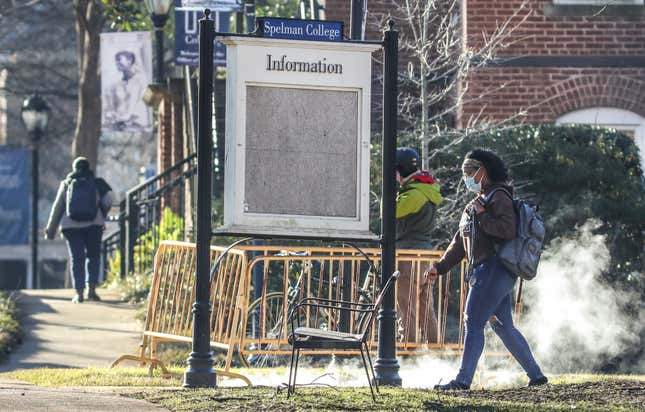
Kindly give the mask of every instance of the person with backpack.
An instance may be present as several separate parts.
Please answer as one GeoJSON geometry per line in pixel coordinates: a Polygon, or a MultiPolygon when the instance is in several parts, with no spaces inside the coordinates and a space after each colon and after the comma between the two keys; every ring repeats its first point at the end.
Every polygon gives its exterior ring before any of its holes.
{"type": "Polygon", "coordinates": [[[45,239],[53,239],[60,223],[62,233],[67,242],[71,262],[72,284],[77,293],[71,301],[81,304],[84,300],[83,291],[86,282],[88,290],[87,300],[101,301],[96,292],[100,267],[100,258],[101,240],[105,224],[105,219],[113,202],[113,194],[111,188],[103,179],[95,177],[90,167],[89,161],[84,157],[79,157],[73,161],[73,171],[60,184],[56,198],[53,204],[45,231],[45,239]]]}
{"type": "MultiPolygon", "coordinates": [[[[397,180],[400,185],[396,199],[396,249],[432,250],[433,244],[430,233],[432,229],[437,206],[443,201],[440,191],[440,186],[429,171],[419,169],[420,157],[416,151],[407,147],[397,148],[396,157],[396,172],[397,180]]],[[[399,253],[398,269],[401,274],[397,282],[397,315],[399,326],[399,338],[409,342],[417,342],[417,285],[413,278],[415,274],[412,263],[399,253]]],[[[421,276],[419,307],[420,318],[418,335],[421,343],[433,343],[437,341],[437,321],[434,309],[434,301],[432,292],[435,279],[421,276]]],[[[422,262],[420,269],[422,273],[429,267],[422,262]]]]}
{"type": "Polygon", "coordinates": [[[501,339],[505,346],[526,372],[530,380],[528,386],[544,385],[548,382],[534,358],[526,340],[513,324],[511,296],[517,276],[504,265],[496,253],[500,245],[517,237],[517,219],[513,198],[513,189],[507,182],[509,178],[506,166],[499,156],[489,150],[477,149],[468,153],[462,165],[463,178],[466,188],[477,195],[463,211],[458,229],[443,256],[426,274],[430,278],[446,273],[466,257],[469,262],[469,272],[467,278],[469,289],[465,307],[465,332],[461,366],[456,378],[446,384],[434,386],[435,390],[469,390],[476,368],[484,346],[484,327],[489,320],[493,330],[501,339]]]}

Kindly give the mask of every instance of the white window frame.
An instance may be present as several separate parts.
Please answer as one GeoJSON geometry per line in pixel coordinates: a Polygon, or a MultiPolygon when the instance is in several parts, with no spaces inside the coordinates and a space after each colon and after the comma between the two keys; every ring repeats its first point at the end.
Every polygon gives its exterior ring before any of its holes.
{"type": "Polygon", "coordinates": [[[556,124],[582,124],[606,127],[621,131],[633,131],[635,143],[639,148],[641,160],[641,165],[645,168],[645,118],[635,113],[622,109],[607,107],[597,107],[573,111],[561,116],[556,120],[556,124]]]}

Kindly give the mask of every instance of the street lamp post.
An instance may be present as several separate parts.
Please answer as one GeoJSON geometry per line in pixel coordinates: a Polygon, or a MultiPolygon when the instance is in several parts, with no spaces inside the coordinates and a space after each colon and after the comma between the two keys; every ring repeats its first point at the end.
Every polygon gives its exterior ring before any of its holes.
{"type": "Polygon", "coordinates": [[[154,84],[162,84],[164,79],[163,42],[164,38],[163,31],[166,22],[169,16],[169,10],[174,0],[144,0],[149,13],[154,28],[156,48],[156,54],[154,80],[154,84]]]}
{"type": "Polygon", "coordinates": [[[39,142],[48,124],[50,110],[44,99],[38,95],[33,95],[24,100],[21,111],[22,120],[32,140],[32,235],[32,287],[35,288],[39,287],[38,264],[38,226],[39,168],[39,142]]]}

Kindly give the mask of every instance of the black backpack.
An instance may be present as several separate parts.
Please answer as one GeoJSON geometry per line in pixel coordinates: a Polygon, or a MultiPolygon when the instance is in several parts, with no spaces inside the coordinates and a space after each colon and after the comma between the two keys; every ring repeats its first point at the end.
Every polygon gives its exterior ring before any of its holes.
{"type": "Polygon", "coordinates": [[[76,221],[90,221],[94,220],[98,212],[98,202],[97,197],[98,189],[94,176],[77,176],[69,180],[66,196],[66,213],[69,218],[76,221]]]}

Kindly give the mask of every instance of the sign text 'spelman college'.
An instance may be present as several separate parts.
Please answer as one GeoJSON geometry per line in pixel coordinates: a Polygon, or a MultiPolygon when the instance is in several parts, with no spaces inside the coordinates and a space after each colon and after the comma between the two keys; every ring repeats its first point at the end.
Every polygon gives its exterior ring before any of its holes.
{"type": "Polygon", "coordinates": [[[272,18],[264,17],[258,19],[259,28],[258,33],[261,37],[296,40],[338,42],[342,41],[343,33],[343,23],[332,21],[319,21],[294,19],[272,18]]]}

